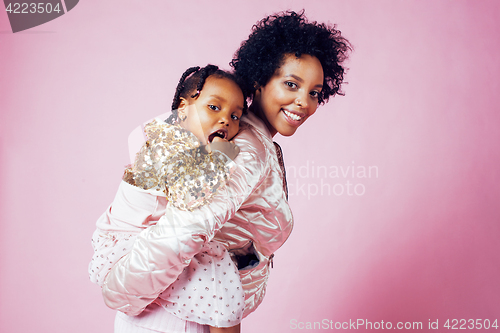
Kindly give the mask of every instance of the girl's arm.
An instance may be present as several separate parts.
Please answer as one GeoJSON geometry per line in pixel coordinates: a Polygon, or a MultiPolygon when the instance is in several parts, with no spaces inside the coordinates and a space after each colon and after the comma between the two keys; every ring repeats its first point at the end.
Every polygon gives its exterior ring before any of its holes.
{"type": "MultiPolygon", "coordinates": [[[[154,301],[163,290],[174,281],[195,254],[199,252],[203,244],[209,241],[225,222],[233,216],[236,211],[253,191],[265,178],[264,172],[266,157],[266,150],[255,134],[248,130],[239,134],[236,142],[242,151],[235,160],[237,167],[225,186],[220,188],[209,203],[190,212],[182,211],[167,204],[166,215],[159,220],[157,224],[146,229],[139,233],[130,253],[121,258],[111,269],[105,280],[102,291],[106,303],[109,307],[117,309],[130,315],[137,315],[149,304],[154,301]]],[[[132,189],[122,185],[121,190],[126,192],[132,189]]]]}
{"type": "Polygon", "coordinates": [[[164,196],[156,196],[122,181],[115,197],[112,203],[106,211],[97,221],[97,228],[92,237],[92,245],[94,249],[94,254],[89,265],[89,275],[91,281],[101,286],[103,285],[105,276],[119,259],[130,251],[137,236],[141,231],[156,223],[165,212],[166,200],[164,196]]]}

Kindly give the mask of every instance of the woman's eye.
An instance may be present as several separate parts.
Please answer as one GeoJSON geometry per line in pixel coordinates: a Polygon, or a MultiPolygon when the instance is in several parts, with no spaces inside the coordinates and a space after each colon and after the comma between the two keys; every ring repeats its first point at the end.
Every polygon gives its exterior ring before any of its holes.
{"type": "Polygon", "coordinates": [[[286,81],[285,84],[287,87],[295,89],[296,87],[297,89],[297,84],[293,82],[289,81],[286,81]]]}
{"type": "Polygon", "coordinates": [[[317,91],[313,91],[309,94],[314,98],[319,98],[320,93],[317,91]]]}
{"type": "Polygon", "coordinates": [[[214,111],[219,111],[220,109],[220,108],[214,105],[208,105],[208,108],[214,111]]]}

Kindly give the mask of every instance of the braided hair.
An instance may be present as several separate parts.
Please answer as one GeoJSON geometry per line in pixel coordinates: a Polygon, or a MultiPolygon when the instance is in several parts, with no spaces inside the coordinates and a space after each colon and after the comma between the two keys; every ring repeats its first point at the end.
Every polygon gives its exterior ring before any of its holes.
{"type": "Polygon", "coordinates": [[[231,80],[239,86],[243,93],[244,99],[244,105],[243,112],[245,115],[247,108],[247,99],[242,87],[241,81],[234,75],[226,71],[220,69],[216,66],[210,64],[202,68],[198,67],[189,67],[182,75],[176,89],[172,104],[172,113],[166,121],[167,123],[174,124],[178,117],[178,113],[177,110],[181,102],[181,98],[187,99],[191,98],[196,99],[199,95],[208,77],[214,75],[219,78],[226,78],[231,80]]]}

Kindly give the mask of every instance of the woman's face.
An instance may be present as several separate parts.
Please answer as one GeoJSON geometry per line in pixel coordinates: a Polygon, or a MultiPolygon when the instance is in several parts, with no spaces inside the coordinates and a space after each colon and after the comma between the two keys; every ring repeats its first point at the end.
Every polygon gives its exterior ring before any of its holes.
{"type": "Polygon", "coordinates": [[[323,86],[323,69],[321,63],[316,57],[305,54],[298,58],[294,54],[285,55],[284,64],[278,68],[267,84],[261,87],[256,91],[253,103],[253,111],[265,122],[273,137],[277,132],[284,136],[290,136],[294,134],[298,127],[304,123],[307,118],[314,114],[318,106],[318,98],[323,86]]]}

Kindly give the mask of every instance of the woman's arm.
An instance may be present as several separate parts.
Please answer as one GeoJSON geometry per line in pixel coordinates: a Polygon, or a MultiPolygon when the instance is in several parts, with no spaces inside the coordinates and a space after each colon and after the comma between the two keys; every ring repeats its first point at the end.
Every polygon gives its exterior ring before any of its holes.
{"type": "Polygon", "coordinates": [[[209,241],[225,222],[233,216],[236,211],[253,191],[265,178],[264,172],[267,153],[263,145],[250,130],[240,133],[237,143],[241,151],[235,161],[237,165],[233,174],[225,186],[220,188],[209,203],[190,212],[182,211],[177,209],[171,205],[167,205],[166,214],[159,220],[157,224],[142,231],[138,236],[130,253],[126,255],[116,263],[106,277],[103,287],[103,296],[107,305],[131,315],[137,315],[149,304],[154,301],[163,290],[174,281],[195,254],[199,252],[203,244],[209,241]]]}

